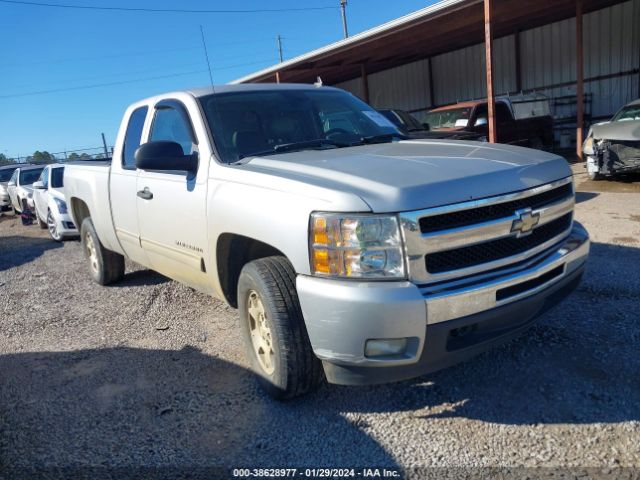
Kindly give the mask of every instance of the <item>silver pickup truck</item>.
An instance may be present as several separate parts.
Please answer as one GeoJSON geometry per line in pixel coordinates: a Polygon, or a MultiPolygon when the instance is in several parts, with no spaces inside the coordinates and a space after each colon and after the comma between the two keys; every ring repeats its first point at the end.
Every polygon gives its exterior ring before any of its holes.
{"type": "Polygon", "coordinates": [[[411,378],[457,363],[523,332],[537,317],[568,295],[580,283],[589,251],[588,233],[573,219],[574,193],[571,172],[565,160],[552,154],[511,146],[445,140],[406,140],[385,117],[349,93],[330,87],[257,84],[209,88],[163,94],[131,105],[125,113],[111,163],[67,166],[65,177],[68,205],[79,228],[92,279],[103,285],[120,280],[125,272],[125,258],[223,300],[238,309],[248,357],[263,387],[276,398],[290,398],[311,390],[325,379],[336,384],[373,384],[411,378]]]}

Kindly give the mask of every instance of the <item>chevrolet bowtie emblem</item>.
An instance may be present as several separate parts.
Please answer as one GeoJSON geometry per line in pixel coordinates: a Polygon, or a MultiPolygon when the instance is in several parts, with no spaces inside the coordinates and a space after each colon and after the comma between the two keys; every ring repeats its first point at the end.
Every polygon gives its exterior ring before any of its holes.
{"type": "Polygon", "coordinates": [[[533,214],[531,208],[526,208],[528,209],[519,210],[514,213],[517,217],[513,222],[511,228],[511,232],[517,232],[518,236],[523,236],[531,233],[535,227],[539,223],[540,217],[540,213],[533,214]]]}

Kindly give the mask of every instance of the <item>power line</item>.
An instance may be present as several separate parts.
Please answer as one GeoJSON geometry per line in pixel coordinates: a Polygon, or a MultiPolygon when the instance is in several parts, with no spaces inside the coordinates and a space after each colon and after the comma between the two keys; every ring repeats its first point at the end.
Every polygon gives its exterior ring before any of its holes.
{"type": "Polygon", "coordinates": [[[0,95],[0,98],[12,98],[28,96],[62,92],[80,90],[110,86],[147,81],[151,80],[171,78],[181,76],[193,75],[206,72],[206,70],[195,70],[197,71],[186,72],[153,77],[149,77],[132,80],[128,80],[106,83],[72,87],[37,91],[17,94],[4,95],[0,95]]]}
{"type": "Polygon", "coordinates": [[[256,9],[234,10],[210,10],[188,9],[158,9],[138,7],[119,7],[97,6],[63,4],[34,2],[18,0],[0,0],[1,3],[25,5],[31,6],[75,9],[134,12],[169,13],[192,13],[205,14],[209,13],[216,14],[268,13],[274,13],[323,10],[334,9],[337,7],[331,6],[307,7],[282,8],[278,9],[256,9]]]}
{"type": "MultiPolygon", "coordinates": [[[[38,95],[88,89],[111,86],[114,86],[145,81],[170,78],[181,76],[193,75],[208,72],[207,68],[188,72],[179,73],[136,79],[119,81],[97,84],[60,88],[21,93],[16,94],[0,95],[0,99],[7,98],[13,98],[38,95]]],[[[275,62],[271,59],[259,61],[225,66],[217,68],[216,70],[225,70],[266,63],[275,62]]]]}

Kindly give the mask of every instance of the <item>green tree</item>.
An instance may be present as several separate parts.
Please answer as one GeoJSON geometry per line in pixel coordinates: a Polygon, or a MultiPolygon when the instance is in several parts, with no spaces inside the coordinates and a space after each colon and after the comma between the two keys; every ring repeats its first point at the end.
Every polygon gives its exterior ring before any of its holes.
{"type": "Polygon", "coordinates": [[[76,153],[74,152],[70,154],[69,154],[67,158],[70,161],[74,161],[79,160],[80,156],[76,153]]]}
{"type": "Polygon", "coordinates": [[[79,157],[80,160],[88,160],[92,159],[92,157],[86,153],[82,153],[79,157]]]}
{"type": "Polygon", "coordinates": [[[48,152],[46,151],[37,151],[31,156],[32,158],[32,162],[35,164],[45,164],[54,163],[56,160],[54,156],[48,152]]]}
{"type": "Polygon", "coordinates": [[[15,163],[13,159],[11,159],[7,158],[5,154],[1,153],[0,154],[0,166],[5,165],[7,165],[15,163]]]}

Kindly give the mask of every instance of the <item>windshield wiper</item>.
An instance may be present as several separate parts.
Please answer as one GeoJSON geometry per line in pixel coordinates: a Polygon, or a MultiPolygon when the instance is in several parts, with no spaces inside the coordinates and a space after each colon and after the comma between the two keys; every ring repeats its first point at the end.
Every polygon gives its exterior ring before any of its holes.
{"type": "Polygon", "coordinates": [[[362,136],[360,140],[362,144],[369,144],[388,143],[393,141],[394,139],[405,140],[409,139],[408,135],[404,135],[399,133],[388,133],[386,134],[381,134],[363,137],[362,136]]]}
{"type": "Polygon", "coordinates": [[[312,149],[324,147],[334,147],[339,148],[353,146],[355,143],[339,142],[328,139],[314,139],[312,140],[275,145],[272,149],[258,152],[254,152],[242,155],[238,158],[240,159],[248,157],[262,156],[271,155],[299,150],[312,149]]]}

